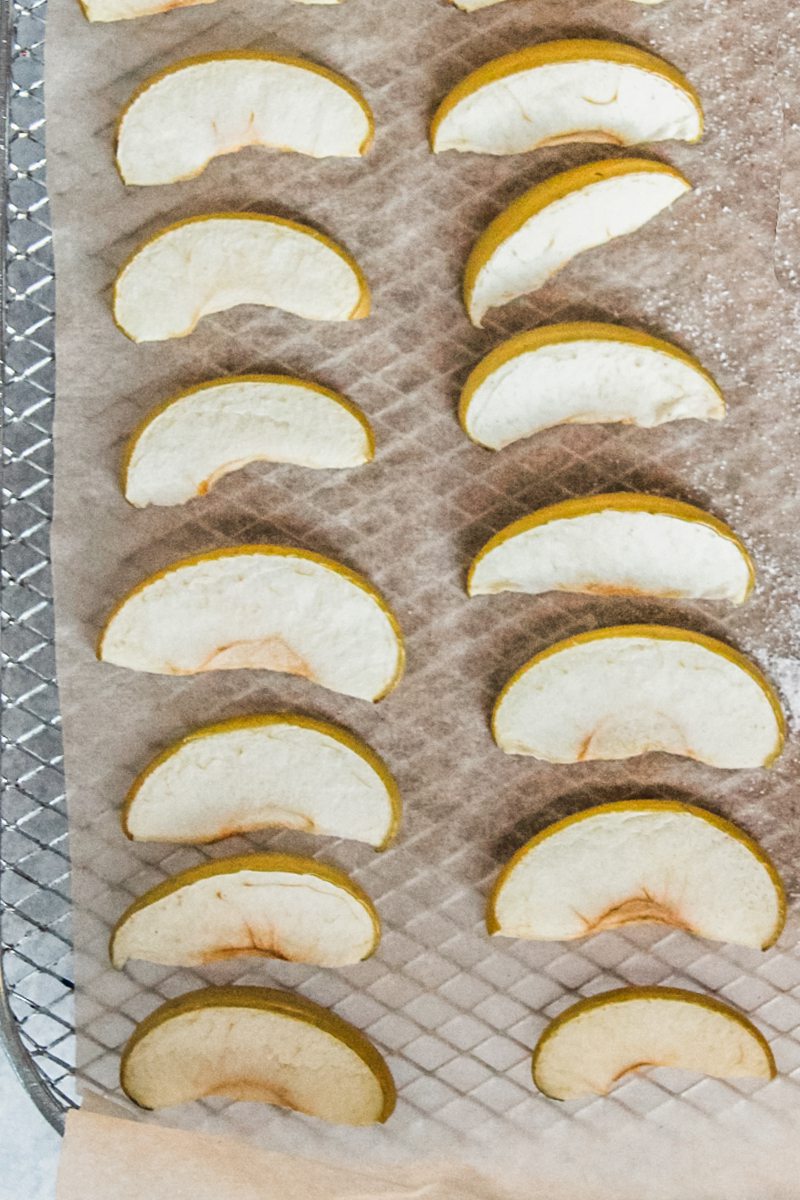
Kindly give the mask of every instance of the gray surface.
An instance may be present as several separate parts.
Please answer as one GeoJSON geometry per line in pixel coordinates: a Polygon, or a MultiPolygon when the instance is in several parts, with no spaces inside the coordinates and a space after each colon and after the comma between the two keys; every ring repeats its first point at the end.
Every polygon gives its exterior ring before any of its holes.
{"type": "MultiPolygon", "coordinates": [[[[72,1022],[69,925],[67,830],[54,654],[48,539],[52,494],[53,319],[54,292],[44,160],[43,47],[45,4],[35,0],[5,0],[3,11],[4,176],[7,182],[3,291],[4,431],[2,515],[3,558],[2,605],[3,796],[0,811],[0,929],[0,1033],[18,1073],[48,1121],[58,1127],[64,1109],[72,1100],[72,1022]]],[[[0,1116],[0,1126],[15,1139],[19,1131],[0,1116]]]]}
{"type": "Polygon", "coordinates": [[[55,1178],[61,1141],[57,1134],[46,1122],[31,1100],[26,1097],[5,1056],[0,1051],[0,1160],[2,1167],[0,1174],[0,1200],[52,1200],[55,1189],[55,1178]]]}

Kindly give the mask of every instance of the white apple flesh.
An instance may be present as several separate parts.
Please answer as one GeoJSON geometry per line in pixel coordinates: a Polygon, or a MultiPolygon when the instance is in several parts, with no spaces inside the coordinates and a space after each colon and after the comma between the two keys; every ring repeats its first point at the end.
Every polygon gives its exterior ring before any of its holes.
{"type": "Polygon", "coordinates": [[[685,756],[726,770],[768,766],[782,750],[786,725],[776,696],[758,670],[724,644],[664,626],[620,626],[585,634],[557,644],[522,667],[505,687],[496,704],[493,721],[495,740],[507,753],[527,755],[557,763],[623,759],[655,751],[685,756]]]}
{"type": "Polygon", "coordinates": [[[197,966],[231,958],[253,956],[332,967],[356,963],[372,954],[380,937],[379,919],[369,898],[343,872],[297,856],[265,854],[211,862],[168,880],[135,902],[120,919],[111,938],[111,963],[120,970],[131,958],[170,966],[197,966]]]}
{"type": "Polygon", "coordinates": [[[254,1101],[273,1104],[337,1124],[366,1125],[387,1120],[395,1105],[395,1087],[382,1056],[362,1033],[334,1014],[297,995],[253,987],[206,988],[166,1003],[137,1028],[124,1053],[120,1071],[123,1090],[137,1105],[151,1110],[178,1106],[205,1097],[223,1096],[235,1101],[254,1101]]]}
{"type": "Polygon", "coordinates": [[[574,1005],[547,1027],[533,1054],[533,1077],[538,1088],[551,1099],[570,1100],[594,1094],[604,1095],[630,1073],[654,1067],[669,1067],[722,1078],[773,1078],[776,1069],[768,1044],[754,1026],[733,1008],[700,994],[671,988],[626,988],[599,995],[574,1005]]]}
{"type": "Polygon", "coordinates": [[[123,811],[123,830],[133,840],[201,844],[242,832],[276,827],[357,840],[381,849],[393,839],[400,816],[400,798],[396,783],[379,757],[344,730],[306,717],[279,714],[244,718],[197,730],[158,757],[133,784],[123,811]]]}
{"type": "Polygon", "coordinates": [[[125,184],[142,186],[164,184],[198,175],[212,159],[251,146],[288,150],[318,158],[361,156],[372,139],[373,121],[368,105],[348,81],[303,60],[246,52],[204,56],[179,63],[141,85],[121,117],[117,137],[117,164],[125,184]]]}
{"type": "Polygon", "coordinates": [[[501,872],[488,904],[487,923],[490,933],[523,939],[565,941],[644,922],[660,922],[708,939],[764,949],[774,943],[784,925],[786,905],[783,887],[775,868],[757,844],[734,825],[693,806],[665,800],[637,800],[612,803],[591,808],[549,826],[519,850],[501,872]]]}
{"type": "Polygon", "coordinates": [[[307,320],[339,322],[362,318],[369,312],[369,292],[358,266],[340,247],[307,226],[266,215],[223,213],[191,218],[163,229],[141,246],[124,264],[114,285],[113,314],[120,329],[135,342],[159,341],[186,336],[193,331],[202,317],[244,305],[278,308],[307,320]]]}
{"type": "Polygon", "coordinates": [[[212,670],[261,669],[296,675],[344,694],[377,701],[399,681],[405,657],[399,627],[381,597],[359,576],[318,555],[285,547],[254,545],[221,550],[178,562],[142,583],[121,601],[108,619],[97,651],[102,661],[140,671],[170,675],[189,675],[212,670]]]}

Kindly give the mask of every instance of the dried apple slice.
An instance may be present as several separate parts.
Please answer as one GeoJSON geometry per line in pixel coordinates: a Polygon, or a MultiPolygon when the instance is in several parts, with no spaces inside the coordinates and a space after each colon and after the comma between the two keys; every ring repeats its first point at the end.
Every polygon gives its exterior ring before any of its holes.
{"type": "Polygon", "coordinates": [[[256,1101],[277,1105],[337,1124],[366,1125],[386,1121],[394,1110],[397,1091],[383,1056],[361,1032],[340,1017],[301,996],[272,989],[253,987],[208,987],[166,1002],[137,1027],[123,1054],[120,1072],[122,1089],[135,1104],[150,1110],[172,1107],[206,1097],[223,1096],[236,1101],[256,1101]]]}
{"type": "Polygon", "coordinates": [[[431,143],[434,153],[450,150],[497,155],[516,154],[567,142],[592,142],[627,146],[670,139],[698,142],[703,132],[703,113],[698,94],[679,71],[657,56],[623,43],[593,39],[572,39],[542,43],[489,62],[463,79],[445,98],[435,114],[431,129],[431,143]]]}
{"type": "Polygon", "coordinates": [[[606,595],[651,595],[669,598],[699,598],[743,603],[749,596],[756,580],[752,560],[739,538],[721,521],[691,504],[642,493],[613,493],[574,499],[548,506],[506,527],[487,543],[473,561],[466,586],[470,596],[511,591],[538,594],[551,590],[606,595]]]}
{"type": "Polygon", "coordinates": [[[151,505],[176,505],[206,494],[219,479],[255,461],[289,463],[314,469],[348,469],[367,463],[374,457],[374,437],[368,420],[358,407],[330,389],[292,377],[277,375],[247,375],[214,380],[186,390],[148,414],[131,439],[126,450],[122,470],[122,486],[126,499],[138,509],[151,505]]]}
{"type": "Polygon", "coordinates": [[[367,152],[375,134],[371,109],[357,88],[341,75],[303,59],[251,51],[207,54],[178,62],[144,82],[129,101],[118,123],[116,161],[124,183],[143,186],[169,183],[199,175],[212,159],[254,145],[319,157],[358,157],[367,152]]]}
{"type": "Polygon", "coordinates": [[[131,959],[176,966],[195,966],[237,957],[254,956],[332,967],[354,964],[373,954],[380,939],[380,921],[369,896],[342,871],[311,859],[278,853],[245,855],[207,863],[181,873],[154,887],[130,906],[116,924],[110,940],[110,961],[119,970],[131,959]]]}
{"type": "Polygon", "coordinates": [[[623,759],[654,751],[686,756],[722,769],[768,767],[782,751],[785,735],[785,719],[773,688],[751,662],[728,645],[699,633],[660,625],[625,625],[595,630],[555,643],[522,666],[506,684],[496,702],[492,721],[495,740],[504,751],[558,763],[623,759]]]}
{"type": "Polygon", "coordinates": [[[665,987],[626,987],[602,993],[571,1006],[547,1027],[534,1050],[532,1068],[534,1081],[538,1089],[552,1099],[567,1100],[594,1094],[605,1095],[628,1074],[653,1067],[670,1067],[722,1078],[774,1078],[776,1071],[773,1055],[764,1037],[746,1017],[721,1001],[687,990],[665,987]]]}
{"type": "Polygon", "coordinates": [[[193,217],[165,227],[136,249],[119,271],[114,287],[113,302],[114,319],[121,330],[135,342],[158,341],[190,335],[202,317],[246,304],[273,307],[313,321],[346,321],[365,318],[370,312],[370,292],[357,262],[333,241],[312,228],[290,220],[260,214],[225,212],[193,217]]]}
{"type": "Polygon", "coordinates": [[[383,850],[394,840],[401,817],[401,801],[398,786],[383,760],[361,741],[339,727],[301,715],[277,713],[238,718],[201,728],[166,749],[140,774],[129,791],[121,814],[124,834],[136,841],[199,844],[212,842],[234,834],[275,827],[357,840],[383,850]]]}
{"type": "Polygon", "coordinates": [[[494,451],[556,425],[618,422],[647,428],[680,419],[719,420],[725,416],[725,403],[715,380],[693,357],[666,341],[630,328],[595,322],[577,322],[544,326],[509,339],[489,353],[471,373],[460,398],[459,419],[469,438],[494,451]]]}
{"type": "Polygon", "coordinates": [[[404,667],[403,640],[397,621],[378,592],[360,576],[338,563],[311,552],[273,545],[245,545],[205,553],[179,561],[143,581],[120,601],[109,617],[100,638],[98,658],[134,670],[171,675],[189,675],[212,670],[249,669],[272,670],[300,676],[337,692],[376,701],[397,685],[404,667]]]}
{"type": "Polygon", "coordinates": [[[661,922],[711,940],[765,949],[776,943],[786,920],[786,900],[783,885],[773,864],[758,844],[734,824],[694,806],[669,800],[634,800],[598,805],[549,825],[521,848],[502,870],[489,899],[486,925],[491,934],[534,940],[571,940],[641,922],[661,922]]]}
{"type": "Polygon", "coordinates": [[[464,302],[473,325],[480,327],[488,310],[535,291],[578,254],[635,231],[664,210],[692,187],[677,170],[656,161],[632,158],[597,161],[555,175],[524,193],[491,223],[477,241],[467,261],[464,282],[464,302]]]}
{"type": "MultiPolygon", "coordinates": [[[[92,22],[107,22],[148,16],[186,7],[214,2],[214,0],[80,0],[82,9],[87,19],[92,22]]],[[[309,5],[330,5],[340,3],[344,0],[297,0],[297,2],[309,5]]]]}

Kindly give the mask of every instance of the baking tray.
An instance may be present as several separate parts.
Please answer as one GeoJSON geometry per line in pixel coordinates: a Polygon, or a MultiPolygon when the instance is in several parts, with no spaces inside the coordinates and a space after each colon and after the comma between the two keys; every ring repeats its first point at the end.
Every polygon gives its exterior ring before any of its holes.
{"type": "Polygon", "coordinates": [[[0,49],[0,84],[2,91],[3,256],[0,265],[0,302],[2,309],[3,412],[2,565],[2,800],[0,804],[0,1038],[23,1084],[49,1122],[61,1131],[66,1109],[75,1103],[70,955],[69,860],[58,695],[55,671],[49,532],[52,503],[52,424],[54,372],[53,332],[54,284],[45,171],[43,60],[46,5],[42,0],[2,0],[2,45],[0,49]]]}

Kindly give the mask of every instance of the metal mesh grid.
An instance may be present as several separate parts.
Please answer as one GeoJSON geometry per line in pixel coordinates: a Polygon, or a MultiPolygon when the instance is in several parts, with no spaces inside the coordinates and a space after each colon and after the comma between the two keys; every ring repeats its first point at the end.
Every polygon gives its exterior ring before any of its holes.
{"type": "Polygon", "coordinates": [[[60,1129],[64,1112],[74,1099],[67,830],[58,697],[55,670],[51,576],[48,545],[52,497],[53,320],[54,284],[45,171],[43,77],[45,3],[40,0],[7,0],[2,9],[3,165],[4,169],[2,303],[4,390],[3,400],[2,583],[2,737],[4,789],[0,820],[0,1035],[23,1082],[48,1120],[60,1129]]]}

